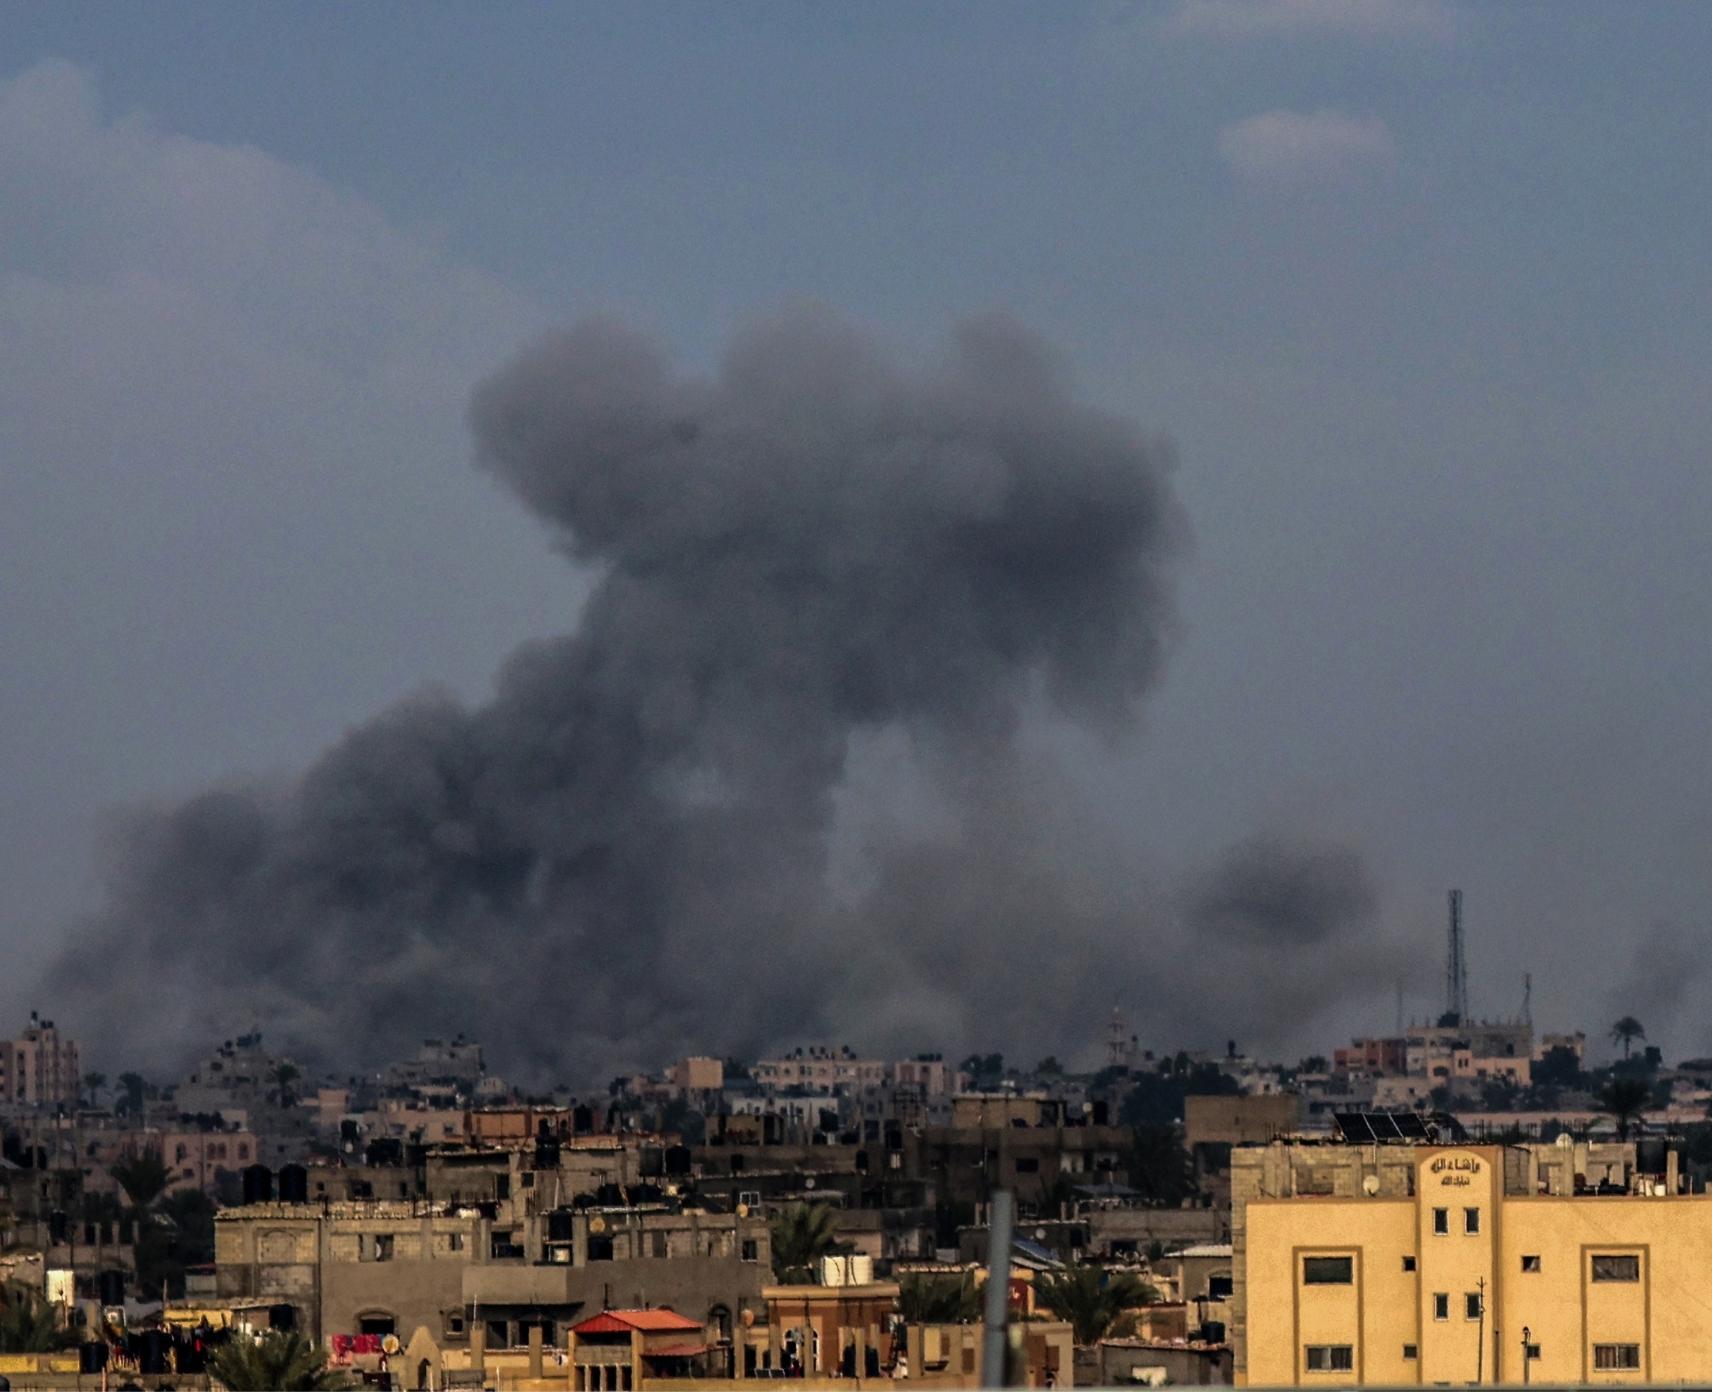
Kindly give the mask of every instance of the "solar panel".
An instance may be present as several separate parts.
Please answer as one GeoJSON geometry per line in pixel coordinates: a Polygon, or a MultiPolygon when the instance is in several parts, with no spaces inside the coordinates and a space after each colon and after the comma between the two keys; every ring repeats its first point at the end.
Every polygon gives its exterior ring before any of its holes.
{"type": "Polygon", "coordinates": [[[1424,1118],[1414,1112],[1352,1111],[1332,1113],[1334,1122],[1345,1141],[1356,1143],[1407,1142],[1427,1142],[1433,1138],[1424,1118]]]}

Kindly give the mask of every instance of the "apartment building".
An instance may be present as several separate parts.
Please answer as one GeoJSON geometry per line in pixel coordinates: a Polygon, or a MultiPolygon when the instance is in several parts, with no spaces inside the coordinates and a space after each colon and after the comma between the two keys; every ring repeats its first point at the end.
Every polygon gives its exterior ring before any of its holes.
{"type": "Polygon", "coordinates": [[[527,1204],[466,1206],[378,1200],[360,1202],[262,1203],[222,1210],[216,1218],[216,1287],[221,1300],[267,1299],[292,1309],[291,1323],[323,1341],[345,1334],[394,1334],[405,1341],[420,1327],[443,1345],[467,1344],[476,1320],[486,1349],[523,1348],[534,1326],[549,1346],[561,1341],[571,1323],[616,1303],[667,1306],[725,1332],[744,1310],[764,1310],[761,1291],[771,1276],[770,1236],[763,1218],[652,1208],[563,1208],[540,1213],[527,1204]]]}
{"type": "Polygon", "coordinates": [[[1712,1271],[1712,1197],[1688,1192],[1664,1148],[1631,1145],[1499,1146],[1279,1142],[1237,1151],[1233,1166],[1233,1286],[1231,1332],[1237,1382],[1255,1385],[1398,1385],[1664,1383],[1701,1378],[1712,1363],[1712,1305],[1702,1295],[1712,1271]]]}
{"type": "Polygon", "coordinates": [[[75,1106],[81,1097],[82,1077],[78,1045],[60,1033],[52,1020],[43,1020],[37,1012],[31,1012],[29,1026],[13,1040],[0,1040],[0,1104],[29,1107],[75,1106]]]}

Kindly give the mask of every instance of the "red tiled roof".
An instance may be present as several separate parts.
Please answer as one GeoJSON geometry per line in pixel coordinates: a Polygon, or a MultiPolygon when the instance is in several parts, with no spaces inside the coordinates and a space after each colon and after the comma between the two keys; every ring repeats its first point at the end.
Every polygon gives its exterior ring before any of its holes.
{"type": "Polygon", "coordinates": [[[662,1309],[634,1310],[607,1310],[574,1326],[572,1331],[580,1335],[618,1333],[633,1331],[654,1332],[689,1332],[702,1330],[701,1324],[671,1311],[662,1309]]]}

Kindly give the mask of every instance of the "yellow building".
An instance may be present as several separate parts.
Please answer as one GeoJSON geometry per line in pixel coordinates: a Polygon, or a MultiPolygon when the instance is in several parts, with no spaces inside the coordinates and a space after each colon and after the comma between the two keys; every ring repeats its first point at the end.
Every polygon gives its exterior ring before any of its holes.
{"type": "Polygon", "coordinates": [[[1681,1192],[1673,1157],[1652,1156],[1657,1175],[1636,1168],[1634,1146],[1526,1147],[1282,1143],[1237,1152],[1233,1169],[1233,1340],[1238,1384],[1277,1385],[1701,1382],[1712,1379],[1712,1196],[1681,1192]]]}

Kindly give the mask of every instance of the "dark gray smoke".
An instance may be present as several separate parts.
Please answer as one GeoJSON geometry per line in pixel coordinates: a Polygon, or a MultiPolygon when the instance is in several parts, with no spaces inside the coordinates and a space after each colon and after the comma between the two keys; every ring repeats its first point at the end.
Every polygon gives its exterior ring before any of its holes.
{"type": "MultiPolygon", "coordinates": [[[[1149,981],[1148,934],[1158,921],[1132,871],[1058,853],[1065,843],[1040,829],[1044,789],[1017,744],[1030,711],[1120,730],[1159,673],[1170,621],[1167,576],[1182,528],[1163,462],[1128,423],[1079,404],[1038,342],[997,318],[963,326],[942,366],[907,371],[830,315],[798,311],[742,334],[711,379],[678,373],[654,344],[614,324],[591,323],[539,343],[478,390],[471,413],[479,458],[599,577],[573,633],[516,652],[480,709],[427,693],[353,731],[289,788],[223,790],[130,817],[110,857],[106,904],[56,969],[56,990],[96,998],[77,1014],[97,1043],[135,1058],[251,1023],[312,1056],[373,1060],[432,1032],[472,1030],[524,1072],[573,1072],[658,1059],[674,1048],[741,1049],[841,1030],[856,1038],[1022,1033],[1051,1043],[1085,1034],[1077,1010],[1149,981]],[[942,818],[942,833],[876,846],[858,893],[833,891],[834,815],[855,745],[897,737],[942,818]],[[1015,1026],[986,1012],[1009,1003],[1015,1026]]],[[[1216,931],[1281,934],[1365,911],[1349,865],[1261,866],[1212,914],[1216,931]]]]}

